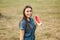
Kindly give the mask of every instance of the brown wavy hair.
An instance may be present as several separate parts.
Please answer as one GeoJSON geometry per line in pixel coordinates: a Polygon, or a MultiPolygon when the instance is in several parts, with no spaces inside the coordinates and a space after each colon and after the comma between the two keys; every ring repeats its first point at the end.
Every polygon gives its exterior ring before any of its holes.
{"type": "Polygon", "coordinates": [[[23,19],[26,20],[26,26],[30,31],[30,28],[29,21],[28,21],[26,16],[25,13],[26,8],[30,8],[31,8],[32,11],[32,8],[32,7],[28,5],[26,6],[25,7],[23,10],[23,19]]]}

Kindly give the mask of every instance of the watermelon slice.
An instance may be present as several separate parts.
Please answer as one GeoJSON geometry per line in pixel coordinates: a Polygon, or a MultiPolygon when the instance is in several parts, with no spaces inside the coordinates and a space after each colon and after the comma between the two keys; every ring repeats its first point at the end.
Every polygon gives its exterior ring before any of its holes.
{"type": "Polygon", "coordinates": [[[42,23],[39,17],[37,16],[35,16],[35,20],[38,25],[41,25],[42,23]]]}

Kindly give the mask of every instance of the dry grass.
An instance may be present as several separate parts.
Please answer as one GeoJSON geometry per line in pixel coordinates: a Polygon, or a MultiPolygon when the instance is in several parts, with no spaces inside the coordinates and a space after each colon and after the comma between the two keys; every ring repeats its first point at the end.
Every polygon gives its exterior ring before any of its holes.
{"type": "Polygon", "coordinates": [[[21,0],[16,0],[18,1],[10,0],[11,1],[5,0],[6,1],[1,0],[0,3],[0,13],[3,15],[0,15],[0,40],[19,40],[19,22],[22,18],[22,11],[24,7],[24,5],[29,4],[33,7],[33,17],[36,15],[38,15],[41,19],[43,23],[43,24],[36,29],[36,40],[60,40],[60,0],[31,0],[33,1],[29,0],[25,0],[27,1],[21,0]],[[23,3],[22,4],[22,2],[23,2],[23,3]]]}

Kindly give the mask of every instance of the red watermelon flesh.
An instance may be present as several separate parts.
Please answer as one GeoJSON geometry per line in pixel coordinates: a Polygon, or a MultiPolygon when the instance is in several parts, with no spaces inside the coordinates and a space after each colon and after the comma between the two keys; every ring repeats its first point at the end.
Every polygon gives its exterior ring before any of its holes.
{"type": "Polygon", "coordinates": [[[35,19],[38,24],[42,23],[41,22],[40,18],[37,16],[35,16],[35,19]]]}

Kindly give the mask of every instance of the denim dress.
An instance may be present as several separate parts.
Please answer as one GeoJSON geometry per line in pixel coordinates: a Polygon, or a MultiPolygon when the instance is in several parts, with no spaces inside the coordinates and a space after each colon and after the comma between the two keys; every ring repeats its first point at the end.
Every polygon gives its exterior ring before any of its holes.
{"type": "Polygon", "coordinates": [[[30,31],[26,26],[26,22],[27,21],[23,20],[19,23],[19,28],[20,30],[24,30],[25,31],[24,34],[24,40],[35,40],[35,30],[36,28],[33,18],[30,18],[30,22],[29,23],[30,27],[30,31]]]}

